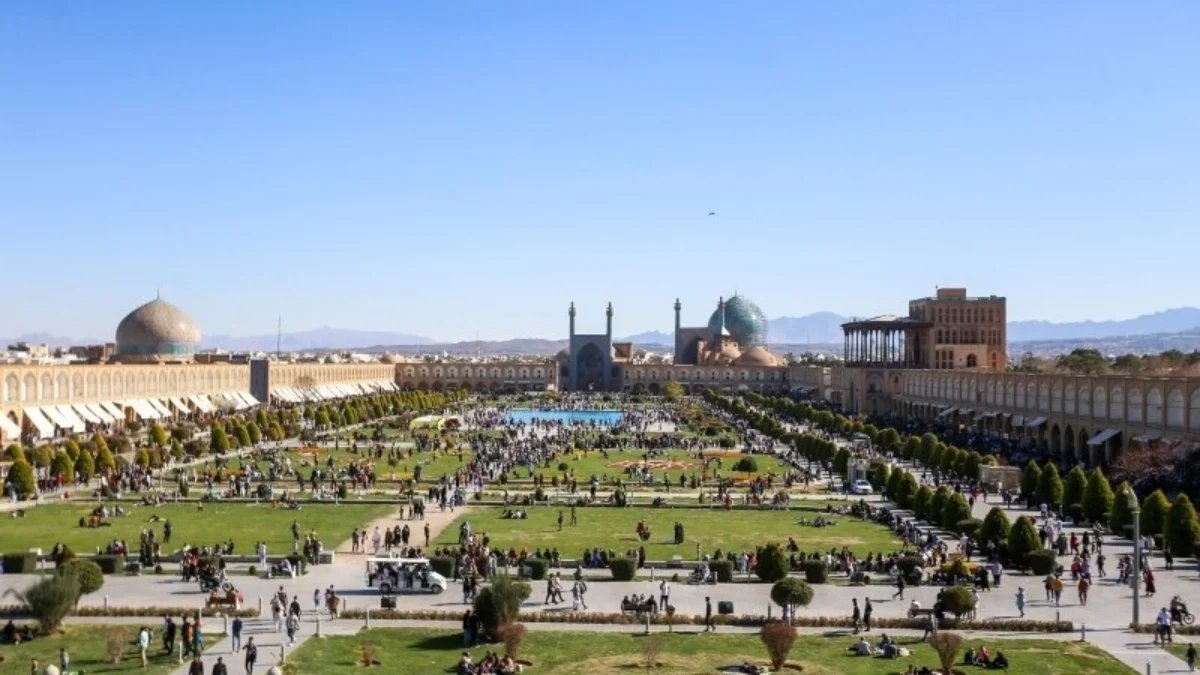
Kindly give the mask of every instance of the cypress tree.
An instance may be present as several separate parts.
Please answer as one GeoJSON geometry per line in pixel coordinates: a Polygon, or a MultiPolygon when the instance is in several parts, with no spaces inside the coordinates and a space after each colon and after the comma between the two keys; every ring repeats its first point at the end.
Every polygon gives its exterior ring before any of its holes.
{"type": "Polygon", "coordinates": [[[1067,475],[1064,490],[1064,505],[1082,504],[1083,497],[1087,482],[1087,477],[1082,468],[1077,465],[1067,475]]]}
{"type": "Polygon", "coordinates": [[[1038,484],[1039,484],[1042,472],[1036,461],[1031,460],[1022,474],[1021,487],[1022,496],[1028,501],[1036,498],[1038,484]]]}
{"type": "Polygon", "coordinates": [[[1041,542],[1038,534],[1030,519],[1026,516],[1020,516],[1009,531],[1008,542],[1008,550],[1010,558],[1018,564],[1021,569],[1025,569],[1027,564],[1026,560],[1028,553],[1041,549],[1041,542]]]}
{"type": "Polygon", "coordinates": [[[1186,493],[1180,493],[1172,504],[1166,515],[1164,526],[1164,542],[1172,554],[1179,557],[1190,557],[1194,554],[1197,542],[1200,541],[1200,523],[1197,519],[1196,511],[1186,493]]]}
{"type": "Polygon", "coordinates": [[[1110,513],[1111,518],[1115,520],[1115,497],[1107,478],[1100,469],[1096,467],[1088,478],[1081,503],[1085,517],[1092,522],[1103,522],[1110,513]]]}
{"type": "Polygon", "coordinates": [[[1141,534],[1145,536],[1151,536],[1163,534],[1166,515],[1171,506],[1161,489],[1153,492],[1143,501],[1140,517],[1141,534]]]}
{"type": "Polygon", "coordinates": [[[1064,487],[1056,466],[1052,463],[1048,463],[1046,467],[1042,472],[1037,487],[1037,500],[1054,509],[1063,503],[1064,487]]]}

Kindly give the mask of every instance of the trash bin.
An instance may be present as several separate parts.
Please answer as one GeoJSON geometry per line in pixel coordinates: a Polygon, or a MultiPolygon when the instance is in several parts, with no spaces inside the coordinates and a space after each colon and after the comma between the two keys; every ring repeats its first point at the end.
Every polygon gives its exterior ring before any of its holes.
{"type": "Polygon", "coordinates": [[[723,615],[730,615],[734,613],[734,605],[732,601],[718,601],[718,614],[723,615]]]}

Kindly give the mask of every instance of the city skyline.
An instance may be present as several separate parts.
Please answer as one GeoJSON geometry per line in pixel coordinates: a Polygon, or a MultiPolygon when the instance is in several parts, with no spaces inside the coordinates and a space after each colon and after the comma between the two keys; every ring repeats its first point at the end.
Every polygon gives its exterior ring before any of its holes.
{"type": "Polygon", "coordinates": [[[750,8],[707,3],[481,6],[450,2],[431,6],[152,5],[66,6],[14,3],[0,29],[7,98],[0,106],[0,217],[13,293],[0,320],[0,336],[45,332],[77,338],[110,338],[118,318],[156,293],[189,311],[206,334],[259,335],[317,326],[414,333],[440,340],[560,337],[568,302],[577,302],[581,331],[603,326],[603,306],[613,301],[621,334],[670,329],[670,302],[680,296],[688,322],[706,317],[718,297],[739,289],[775,317],[830,311],[846,315],[903,313],[909,299],[948,285],[1011,298],[1010,320],[1105,320],[1195,304],[1189,272],[1200,199],[1193,159],[1200,150],[1200,89],[1189,67],[1200,59],[1194,32],[1200,6],[1165,2],[1153,11],[1095,2],[1084,15],[1068,5],[807,7],[775,2],[750,8]]]}

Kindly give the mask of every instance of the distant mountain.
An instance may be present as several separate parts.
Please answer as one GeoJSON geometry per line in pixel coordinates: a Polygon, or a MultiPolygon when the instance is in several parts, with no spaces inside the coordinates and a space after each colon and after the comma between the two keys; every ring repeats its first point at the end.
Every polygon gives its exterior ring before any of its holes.
{"type": "Polygon", "coordinates": [[[379,344],[359,347],[360,351],[371,353],[395,352],[402,354],[440,354],[444,352],[455,355],[466,355],[501,356],[505,355],[520,356],[553,356],[568,346],[568,340],[552,340],[536,338],[521,338],[501,341],[466,341],[450,343],[406,344],[379,344]]]}
{"type": "Polygon", "coordinates": [[[29,333],[10,338],[0,338],[0,348],[20,342],[31,344],[46,344],[52,347],[64,347],[101,344],[106,340],[90,339],[77,339],[55,335],[43,332],[29,333]]]}
{"type": "MultiPolygon", "coordinates": [[[[436,342],[430,338],[413,334],[381,331],[362,331],[322,327],[317,329],[282,334],[279,344],[283,351],[328,350],[362,348],[372,345],[429,345],[436,342]]],[[[208,349],[218,348],[233,351],[275,351],[277,343],[277,335],[242,336],[212,335],[204,337],[202,347],[208,349]]]]}
{"type": "Polygon", "coordinates": [[[1008,342],[1092,339],[1109,337],[1181,332],[1200,326],[1200,308],[1183,307],[1142,315],[1130,319],[1114,321],[1090,321],[1057,323],[1045,321],[1024,321],[1008,322],[1008,342]]]}
{"type": "Polygon", "coordinates": [[[666,333],[659,331],[648,331],[626,337],[618,340],[622,342],[631,342],[637,345],[674,345],[674,340],[673,333],[666,333]]]}
{"type": "Polygon", "coordinates": [[[813,343],[840,343],[843,339],[841,325],[850,318],[830,312],[818,312],[798,317],[781,317],[768,320],[768,342],[772,344],[780,344],[784,343],[798,345],[813,343]]]}

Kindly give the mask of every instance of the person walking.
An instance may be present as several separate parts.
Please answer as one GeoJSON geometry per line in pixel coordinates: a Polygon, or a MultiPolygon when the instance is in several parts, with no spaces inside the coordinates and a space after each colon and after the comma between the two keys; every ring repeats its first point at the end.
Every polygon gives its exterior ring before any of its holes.
{"type": "Polygon", "coordinates": [[[854,633],[857,634],[861,631],[861,612],[857,598],[852,599],[852,615],[851,620],[854,633]]]}
{"type": "Polygon", "coordinates": [[[147,652],[150,641],[150,632],[148,628],[144,626],[139,631],[137,638],[138,646],[143,669],[148,667],[148,661],[147,652]]]}
{"type": "Polygon", "coordinates": [[[258,649],[254,642],[254,637],[250,635],[245,650],[245,671],[246,675],[253,675],[254,666],[257,659],[258,649]]]}
{"type": "Polygon", "coordinates": [[[231,652],[236,653],[241,650],[242,636],[242,632],[244,625],[240,617],[235,617],[231,627],[231,639],[232,647],[231,652]]]}
{"type": "Polygon", "coordinates": [[[1195,670],[1195,665],[1197,658],[1197,651],[1193,643],[1189,642],[1186,654],[1186,660],[1189,667],[1189,671],[1194,672],[1195,670]]]}
{"type": "Polygon", "coordinates": [[[283,608],[278,597],[272,599],[271,604],[272,619],[273,621],[276,633],[282,632],[283,628],[283,608]]]}
{"type": "Polygon", "coordinates": [[[669,606],[670,590],[670,586],[668,581],[665,579],[660,582],[659,596],[660,600],[659,605],[661,609],[665,610],[669,606]]]}
{"type": "Polygon", "coordinates": [[[1090,584],[1086,576],[1080,578],[1077,586],[1079,601],[1081,606],[1087,606],[1088,593],[1090,586],[1090,584]]]}
{"type": "Polygon", "coordinates": [[[177,626],[171,617],[166,617],[164,626],[163,641],[164,651],[168,654],[174,651],[174,647],[177,630],[177,626]]]}
{"type": "Polygon", "coordinates": [[[1016,605],[1021,617],[1025,617],[1026,595],[1024,587],[1019,587],[1016,596],[1016,605]]]}
{"type": "Polygon", "coordinates": [[[573,610],[578,610],[582,604],[582,606],[586,611],[587,607],[584,596],[587,589],[586,583],[580,579],[574,582],[572,587],[573,603],[573,610]]]}
{"type": "Polygon", "coordinates": [[[705,598],[705,632],[715,632],[715,625],[713,617],[711,598],[707,596],[705,598]]]}
{"type": "Polygon", "coordinates": [[[223,657],[218,657],[217,662],[215,663],[211,672],[211,675],[228,675],[227,666],[223,662],[223,657]]]}
{"type": "Polygon", "coordinates": [[[199,655],[195,655],[188,668],[188,675],[205,675],[204,670],[204,665],[199,655]]]}
{"type": "Polygon", "coordinates": [[[60,673],[63,675],[67,675],[69,672],[70,657],[65,647],[60,649],[60,653],[59,657],[60,663],[60,673]]]}
{"type": "Polygon", "coordinates": [[[562,532],[564,521],[564,512],[560,509],[557,516],[557,521],[558,531],[562,532]]]}
{"type": "Polygon", "coordinates": [[[289,641],[289,645],[295,645],[295,637],[300,625],[300,620],[298,614],[290,614],[286,621],[287,636],[289,641]]]}
{"type": "Polygon", "coordinates": [[[373,554],[377,556],[382,540],[382,536],[380,532],[379,526],[375,526],[372,536],[371,540],[373,548],[373,554]]]}
{"type": "Polygon", "coordinates": [[[313,601],[314,611],[317,612],[320,610],[322,597],[320,589],[319,588],[314,590],[313,595],[313,601]]]}
{"type": "Polygon", "coordinates": [[[576,505],[572,503],[570,511],[570,526],[577,526],[577,518],[576,505]]]}
{"type": "Polygon", "coordinates": [[[898,599],[904,600],[904,593],[906,586],[905,574],[902,572],[897,575],[897,592],[892,597],[893,600],[898,599]]]}
{"type": "Polygon", "coordinates": [[[873,607],[869,598],[866,598],[864,604],[863,619],[866,633],[871,631],[871,616],[873,611],[873,607]]]}
{"type": "Polygon", "coordinates": [[[424,530],[425,548],[429,547],[430,543],[431,533],[430,526],[427,522],[422,530],[424,530]]]}
{"type": "Polygon", "coordinates": [[[554,578],[551,574],[546,580],[546,595],[543,604],[545,605],[557,603],[555,596],[554,578]]]}

